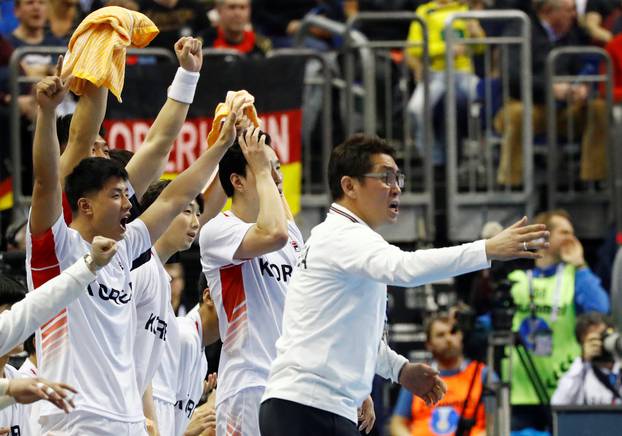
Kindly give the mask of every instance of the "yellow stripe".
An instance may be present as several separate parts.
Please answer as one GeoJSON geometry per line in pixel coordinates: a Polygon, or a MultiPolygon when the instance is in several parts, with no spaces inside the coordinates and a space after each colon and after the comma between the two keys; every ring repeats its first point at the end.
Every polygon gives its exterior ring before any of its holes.
{"type": "Polygon", "coordinates": [[[10,192],[0,197],[0,211],[11,209],[13,206],[13,196],[12,192],[10,192]]]}

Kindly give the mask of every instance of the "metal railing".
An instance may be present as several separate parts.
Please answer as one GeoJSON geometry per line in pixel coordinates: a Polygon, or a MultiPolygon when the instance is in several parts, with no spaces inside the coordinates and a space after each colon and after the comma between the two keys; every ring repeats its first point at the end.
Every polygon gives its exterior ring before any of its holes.
{"type": "MultiPolygon", "coordinates": [[[[9,86],[11,97],[9,126],[13,185],[13,214],[21,214],[22,209],[30,204],[31,197],[23,194],[24,183],[22,169],[24,162],[22,162],[22,141],[20,125],[20,112],[18,102],[18,98],[20,94],[20,85],[36,83],[40,78],[29,77],[20,75],[20,63],[23,58],[31,54],[50,55],[60,55],[66,53],[66,47],[21,47],[13,51],[9,63],[9,86]]],[[[161,48],[145,48],[143,49],[127,49],[127,55],[146,56],[166,59],[172,62],[176,62],[174,52],[161,48]]]]}
{"type": "Polygon", "coordinates": [[[552,50],[547,57],[546,69],[547,87],[547,178],[548,210],[564,207],[571,213],[577,234],[582,237],[602,238],[611,223],[616,205],[620,200],[615,197],[614,179],[619,169],[616,165],[616,154],[610,132],[613,121],[613,66],[609,55],[604,49],[597,47],[561,47],[552,50]],[[583,182],[577,176],[581,160],[589,160],[587,147],[581,147],[583,131],[577,136],[575,131],[576,123],[575,110],[580,111],[579,116],[589,118],[595,123],[595,117],[601,116],[607,118],[601,121],[608,126],[604,129],[607,141],[606,152],[608,159],[607,177],[597,183],[595,181],[583,182]],[[554,91],[555,84],[585,85],[592,87],[603,83],[605,90],[604,102],[598,95],[594,100],[589,99],[595,92],[590,93],[580,109],[576,109],[574,100],[571,92],[566,93],[566,107],[560,110],[554,91]],[[590,56],[603,62],[606,70],[602,73],[568,75],[556,73],[556,66],[561,57],[582,58],[590,56]],[[565,141],[560,144],[559,119],[562,111],[566,111],[565,120],[565,141]],[[597,112],[594,105],[604,103],[603,110],[597,112]]]}
{"type": "MultiPolygon", "coordinates": [[[[478,237],[485,222],[491,220],[507,222],[525,214],[530,216],[534,213],[536,202],[534,195],[533,165],[532,89],[531,56],[531,25],[529,17],[521,11],[473,11],[454,14],[445,24],[446,46],[445,58],[446,66],[445,78],[446,94],[445,100],[447,139],[447,159],[448,233],[450,239],[456,241],[472,240],[478,237]],[[523,174],[522,187],[513,189],[496,184],[494,172],[496,166],[494,149],[501,142],[493,128],[494,114],[492,110],[492,90],[493,47],[500,51],[500,85],[503,103],[509,102],[509,68],[520,68],[521,74],[522,132],[523,174]],[[484,82],[484,132],[469,138],[466,148],[474,144],[478,148],[468,157],[477,159],[481,163],[484,175],[482,183],[474,183],[468,160],[460,160],[458,138],[456,80],[454,48],[457,44],[485,46],[484,64],[488,78],[484,82]],[[520,25],[520,35],[514,36],[460,37],[450,29],[457,20],[476,20],[516,22],[520,25]],[[510,61],[508,51],[511,46],[519,46],[520,57],[510,61]],[[459,179],[461,165],[467,176],[464,184],[459,179]]],[[[473,108],[474,100],[470,97],[469,110],[473,108]]],[[[479,113],[474,116],[479,124],[479,113]]]]}
{"type": "MultiPolygon", "coordinates": [[[[399,161],[406,175],[408,183],[402,195],[400,223],[381,230],[384,236],[394,241],[433,240],[435,235],[434,222],[433,177],[428,141],[420,160],[416,154],[410,123],[406,114],[406,105],[411,91],[406,84],[410,81],[411,72],[402,64],[398,81],[400,89],[403,118],[401,126],[396,124],[390,111],[395,105],[390,93],[393,77],[390,50],[400,50],[417,45],[422,48],[424,62],[428,62],[427,29],[422,19],[412,12],[361,13],[351,18],[346,25],[318,16],[306,16],[296,37],[296,44],[301,46],[312,27],[319,28],[335,36],[343,37],[344,43],[340,50],[344,59],[343,81],[333,79],[332,84],[343,93],[345,102],[343,114],[345,131],[347,136],[359,130],[369,134],[378,134],[382,123],[385,138],[396,147],[399,161]],[[386,23],[390,25],[400,21],[417,22],[422,28],[423,39],[418,45],[403,40],[389,41],[371,41],[356,28],[364,22],[386,23]],[[379,90],[384,93],[385,112],[380,116],[377,105],[377,66],[380,62],[384,83],[379,90]],[[357,109],[362,107],[362,117],[357,109]],[[397,134],[401,129],[402,135],[397,134]]],[[[428,102],[428,84],[426,74],[419,86],[424,86],[426,121],[424,135],[429,136],[431,120],[428,102]]]]}

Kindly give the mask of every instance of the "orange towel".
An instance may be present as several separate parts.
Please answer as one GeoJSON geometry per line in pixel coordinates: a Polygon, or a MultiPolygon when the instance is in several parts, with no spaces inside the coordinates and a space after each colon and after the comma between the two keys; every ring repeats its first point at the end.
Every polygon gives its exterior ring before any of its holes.
{"type": "Polygon", "coordinates": [[[68,46],[68,51],[64,61],[62,77],[66,78],[70,75],[75,76],[70,88],[76,95],[81,95],[86,85],[86,81],[93,83],[97,87],[105,86],[115,95],[120,103],[124,81],[126,48],[131,45],[140,48],[147,46],[159,32],[154,23],[143,14],[116,6],[100,8],[88,15],[80,24],[72,36],[68,46]]]}
{"type": "Polygon", "coordinates": [[[236,114],[238,115],[236,124],[238,128],[247,128],[252,123],[254,127],[259,127],[260,124],[254,104],[254,97],[245,90],[238,91],[228,91],[225,102],[217,105],[214,118],[211,129],[207,137],[208,147],[211,147],[216,141],[219,136],[224,120],[231,110],[235,98],[246,96],[250,102],[242,108],[242,114],[236,114]]]}

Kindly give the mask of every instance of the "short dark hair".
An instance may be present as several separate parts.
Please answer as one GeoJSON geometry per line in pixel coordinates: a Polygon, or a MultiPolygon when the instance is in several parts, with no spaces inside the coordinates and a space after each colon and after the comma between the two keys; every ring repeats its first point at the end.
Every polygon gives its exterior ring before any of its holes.
{"type": "Polygon", "coordinates": [[[198,294],[198,301],[200,306],[204,303],[203,296],[203,292],[208,286],[206,277],[204,273],[200,272],[197,286],[198,294]]]}
{"type": "Polygon", "coordinates": [[[127,171],[117,163],[108,159],[100,157],[91,157],[82,160],[67,177],[65,183],[65,192],[72,211],[76,212],[78,208],[78,200],[90,194],[101,190],[104,186],[111,178],[116,177],[127,181],[128,177],[127,171]]]}
{"type": "Polygon", "coordinates": [[[109,149],[109,158],[117,163],[124,168],[125,168],[131,159],[134,155],[134,153],[128,150],[122,149],[109,149]]]}
{"type": "Polygon", "coordinates": [[[371,135],[360,133],[351,136],[344,142],[333,149],[330,158],[328,168],[328,179],[330,191],[333,200],[337,200],[343,197],[344,193],[341,186],[341,180],[343,176],[348,176],[358,178],[362,178],[364,174],[370,171],[372,167],[371,156],[377,154],[386,154],[395,159],[395,149],[385,140],[375,135],[371,135]]]}
{"type": "Polygon", "coordinates": [[[578,343],[581,343],[590,328],[597,325],[604,324],[608,327],[610,327],[613,325],[609,317],[601,313],[597,312],[587,312],[577,317],[575,328],[575,336],[578,343]]]}
{"type": "Polygon", "coordinates": [[[31,355],[35,355],[36,353],[35,338],[35,334],[33,333],[30,337],[25,340],[23,344],[25,350],[29,356],[31,355]]]}
{"type": "MultiPolygon", "coordinates": [[[[164,189],[170,184],[171,180],[160,180],[150,185],[141,200],[141,206],[143,210],[145,210],[154,203],[164,189]]],[[[200,192],[195,198],[199,208],[199,212],[203,214],[204,208],[204,200],[203,196],[200,192]]]]}
{"type": "Polygon", "coordinates": [[[224,191],[228,197],[232,197],[234,193],[234,188],[229,177],[234,173],[242,176],[246,176],[246,168],[247,162],[244,156],[238,141],[237,137],[234,143],[226,152],[219,163],[219,178],[224,191]]]}
{"type": "Polygon", "coordinates": [[[26,295],[26,289],[21,283],[9,276],[0,273],[0,305],[6,305],[4,304],[12,305],[24,299],[26,295]]]}
{"type": "MultiPolygon", "coordinates": [[[[72,121],[73,114],[67,114],[61,116],[56,119],[57,136],[61,147],[61,151],[63,151],[68,142],[70,130],[71,121],[72,121]]],[[[105,129],[101,125],[98,134],[103,137],[105,136],[105,129]]]]}
{"type": "MultiPolygon", "coordinates": [[[[246,168],[247,162],[241,149],[237,137],[235,141],[222,158],[219,163],[219,178],[224,191],[228,197],[232,197],[235,191],[233,185],[231,184],[230,177],[233,174],[237,174],[246,177],[246,168]]],[[[271,146],[271,137],[266,133],[262,131],[259,136],[265,135],[265,142],[267,146],[271,146]]]]}

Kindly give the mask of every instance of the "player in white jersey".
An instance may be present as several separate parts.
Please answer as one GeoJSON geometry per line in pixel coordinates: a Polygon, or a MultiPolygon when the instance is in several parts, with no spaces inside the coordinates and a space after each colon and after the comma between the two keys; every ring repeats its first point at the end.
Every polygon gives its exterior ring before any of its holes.
{"type": "Polygon", "coordinates": [[[281,332],[281,321],[287,286],[297,257],[303,246],[303,240],[281,192],[282,178],[279,161],[273,149],[265,144],[267,137],[256,129],[239,138],[239,143],[230,148],[219,165],[219,178],[227,196],[232,198],[231,210],[220,214],[208,222],[201,230],[200,241],[202,267],[217,310],[223,345],[220,358],[216,405],[217,415],[217,434],[223,436],[232,432],[242,435],[259,435],[258,410],[272,360],[276,355],[275,343],[281,332]]]}
{"type": "MultiPolygon", "coordinates": [[[[151,382],[158,431],[164,435],[172,435],[175,427],[175,415],[174,406],[177,400],[180,348],[178,327],[171,301],[170,279],[163,266],[171,256],[180,251],[187,250],[198,235],[199,229],[199,218],[204,212],[203,196],[199,194],[173,221],[169,227],[153,246],[152,255],[144,264],[132,270],[133,281],[136,287],[138,322],[134,359],[137,365],[137,375],[139,379],[139,387],[142,391],[151,382]]],[[[142,200],[142,206],[146,208],[150,206],[170,181],[160,181],[150,186],[142,200]]],[[[212,331],[206,338],[211,342],[218,340],[218,330],[212,326],[212,331]]]]}
{"type": "Polygon", "coordinates": [[[204,392],[205,379],[208,369],[208,365],[204,350],[206,345],[214,341],[218,336],[218,320],[214,304],[211,298],[205,277],[202,273],[199,280],[199,303],[197,308],[192,310],[184,317],[177,317],[180,343],[177,401],[175,405],[175,427],[174,436],[181,436],[192,430],[192,434],[203,435],[203,431],[214,430],[215,424],[215,416],[209,413],[204,416],[197,416],[194,412],[204,392]]]}
{"type": "Polygon", "coordinates": [[[35,285],[58,273],[88,252],[93,235],[98,234],[117,240],[117,253],[112,261],[98,271],[97,279],[87,287],[87,292],[44,326],[36,338],[40,373],[47,378],[58,378],[74,385],[80,391],[75,411],[64,417],[44,405],[41,420],[43,433],[54,431],[65,431],[69,434],[144,434],[144,419],[133,360],[134,335],[127,332],[136,332],[136,316],[130,272],[131,262],[151,247],[172,221],[205,185],[220,159],[234,140],[236,111],[227,118],[224,129],[216,143],[164,190],[156,202],[132,223],[127,224],[130,207],[126,192],[127,173],[115,163],[103,158],[89,158],[82,160],[66,178],[65,190],[74,217],[69,228],[62,217],[58,141],[55,130],[54,111],[69,87],[57,76],[43,79],[37,86],[36,99],[39,106],[33,153],[35,179],[29,224],[27,260],[30,283],[35,285]]]}
{"type": "Polygon", "coordinates": [[[438,373],[428,366],[412,364],[388,348],[382,340],[387,298],[386,285],[413,286],[490,266],[490,259],[507,259],[516,257],[535,258],[536,254],[527,250],[541,248],[549,243],[535,241],[549,236],[543,225],[526,226],[525,218],[491,239],[447,248],[406,252],[388,243],[375,231],[380,225],[395,223],[399,214],[400,194],[405,180],[394,159],[395,151],[386,141],[374,136],[359,134],[351,137],[332,151],[329,165],[328,180],[334,202],[324,222],[313,229],[290,283],[283,318],[283,333],[277,343],[277,356],[273,362],[260,414],[262,436],[312,436],[322,434],[357,435],[357,410],[371,390],[374,373],[398,382],[430,404],[439,401],[447,390],[438,373]]]}

